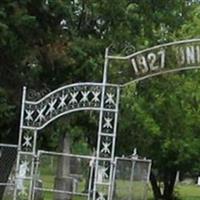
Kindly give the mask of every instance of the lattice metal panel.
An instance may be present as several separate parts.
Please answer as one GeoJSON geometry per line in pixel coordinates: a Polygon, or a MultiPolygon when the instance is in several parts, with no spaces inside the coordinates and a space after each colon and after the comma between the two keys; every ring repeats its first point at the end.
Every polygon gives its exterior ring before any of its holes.
{"type": "Polygon", "coordinates": [[[93,199],[98,200],[110,200],[111,189],[113,173],[113,167],[115,147],[116,136],[117,126],[119,100],[120,88],[118,87],[108,86],[104,88],[102,93],[103,95],[101,105],[101,109],[99,123],[97,150],[95,172],[95,177],[93,191],[94,191],[93,195],[93,199]],[[99,179],[99,171],[103,175],[99,179]]]}
{"type": "Polygon", "coordinates": [[[15,173],[16,161],[17,151],[17,147],[16,145],[4,144],[0,144],[0,194],[1,198],[3,195],[3,200],[11,199],[13,198],[13,194],[15,183],[15,173]]]}
{"type": "Polygon", "coordinates": [[[37,167],[36,172],[36,179],[34,183],[34,195],[36,199],[40,198],[49,199],[88,199],[93,194],[91,189],[94,176],[94,157],[69,154],[41,151],[39,154],[37,167]]]}
{"type": "Polygon", "coordinates": [[[94,110],[99,109],[100,105],[102,88],[101,84],[89,83],[79,84],[75,84],[63,87],[50,93],[43,98],[38,101],[31,101],[25,100],[24,111],[24,116],[23,123],[24,127],[41,129],[49,123],[55,119],[67,113],[83,110],[94,110]]]}
{"type": "Polygon", "coordinates": [[[149,176],[150,172],[151,162],[150,160],[130,159],[122,158],[117,158],[116,161],[115,178],[113,188],[113,199],[118,200],[146,200],[148,187],[149,176]]]}
{"type": "MultiPolygon", "coordinates": [[[[33,174],[35,169],[35,158],[37,153],[36,148],[36,144],[38,131],[42,129],[57,118],[69,113],[79,111],[92,110],[100,112],[98,137],[95,167],[94,177],[97,177],[98,166],[104,170],[104,177],[102,180],[107,190],[107,197],[110,193],[110,187],[113,170],[112,161],[114,161],[114,151],[116,135],[116,128],[118,111],[119,97],[119,87],[113,84],[101,83],[78,83],[59,88],[37,101],[29,101],[26,94],[26,90],[25,86],[23,92],[19,139],[19,150],[16,169],[17,175],[17,180],[24,182],[27,181],[26,185],[27,197],[28,199],[32,199],[32,188],[34,180],[33,174]],[[20,177],[20,168],[25,164],[26,170],[23,177],[20,177]]],[[[92,199],[96,198],[96,193],[103,183],[94,178],[92,181],[93,195],[92,199]]],[[[20,198],[20,190],[17,188],[14,193],[14,200],[20,198]]]]}

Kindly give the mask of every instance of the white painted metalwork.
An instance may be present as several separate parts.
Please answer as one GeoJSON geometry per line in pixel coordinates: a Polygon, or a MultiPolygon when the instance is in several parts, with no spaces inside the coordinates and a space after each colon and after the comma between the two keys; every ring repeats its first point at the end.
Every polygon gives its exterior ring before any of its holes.
{"type": "MultiPolygon", "coordinates": [[[[89,187],[92,192],[92,196],[88,194],[88,200],[112,200],[113,192],[113,183],[116,171],[115,148],[119,107],[120,90],[124,87],[135,82],[139,81],[159,75],[183,70],[200,69],[200,39],[188,40],[173,42],[156,46],[125,56],[117,56],[109,55],[108,47],[105,52],[105,57],[103,77],[102,83],[77,83],[61,87],[51,92],[39,100],[31,101],[27,98],[26,91],[26,87],[23,88],[20,125],[19,133],[18,152],[16,168],[16,182],[25,180],[29,182],[26,184],[27,200],[33,200],[34,196],[33,189],[41,190],[35,184],[34,175],[35,169],[37,172],[38,164],[38,157],[42,151],[38,153],[36,150],[38,131],[43,129],[50,123],[62,116],[71,113],[79,111],[92,110],[99,112],[99,123],[96,155],[92,159],[90,163],[92,175],[94,171],[94,181],[91,174],[90,179],[89,187]],[[110,60],[123,60],[130,64],[135,75],[132,81],[122,84],[113,84],[107,83],[107,73],[110,60]],[[177,68],[166,68],[166,62],[168,57],[167,50],[173,46],[174,55],[177,60],[177,68]],[[26,165],[26,173],[23,173],[23,177],[20,176],[20,167],[25,163],[26,165]],[[101,170],[101,176],[98,175],[101,170]],[[178,51],[176,48],[178,45],[178,51]]],[[[14,196],[13,200],[17,200],[21,191],[15,187],[14,196]]],[[[60,156],[59,152],[54,155],[60,156]]]]}
{"type": "Polygon", "coordinates": [[[17,148],[18,146],[14,144],[10,144],[0,143],[0,147],[4,147],[13,148],[17,148]]]}
{"type": "MultiPolygon", "coordinates": [[[[45,192],[49,192],[53,195],[58,193],[67,195],[67,194],[75,196],[84,196],[90,199],[92,191],[92,187],[93,173],[94,165],[96,158],[95,156],[76,155],[72,154],[64,153],[60,153],[47,151],[43,151],[39,150],[38,153],[37,160],[37,164],[35,172],[35,177],[38,177],[34,180],[33,191],[33,198],[34,200],[35,193],[39,191],[45,192]],[[55,188],[50,187],[45,184],[42,188],[36,187],[36,183],[39,179],[43,180],[43,176],[41,168],[43,167],[43,160],[48,163],[44,167],[48,169],[50,166],[47,161],[47,158],[51,159],[56,163],[56,157],[58,160],[58,157],[64,157],[71,161],[76,160],[83,165],[81,169],[82,174],[79,174],[83,176],[81,176],[80,180],[73,181],[74,178],[69,176],[68,179],[72,179],[73,183],[77,182],[72,186],[76,185],[71,189],[73,190],[66,190],[55,188]],[[86,188],[87,187],[87,191],[78,191],[76,187],[79,183],[80,183],[82,187],[86,188]],[[88,185],[87,184],[86,178],[88,178],[84,176],[88,170],[89,174],[88,175],[89,180],[88,185]]],[[[70,168],[74,168],[73,169],[78,165],[74,165],[70,168]]],[[[51,173],[47,175],[51,177],[51,173]]]]}
{"type": "MultiPolygon", "coordinates": [[[[100,96],[102,92],[103,84],[95,83],[77,83],[79,84],[74,84],[62,87],[50,93],[41,99],[35,102],[24,99],[24,104],[23,115],[26,117],[23,117],[23,123],[22,127],[25,129],[40,130],[56,119],[66,114],[73,112],[84,110],[93,110],[100,111],[100,96]]],[[[110,84],[106,84],[106,87],[116,87],[116,85],[110,84]]],[[[111,96],[106,100],[109,104],[113,97],[111,96]]],[[[111,94],[106,94],[109,95],[111,94]]]]}
{"type": "MultiPolygon", "coordinates": [[[[33,176],[34,178],[35,160],[37,156],[36,147],[37,135],[37,131],[42,129],[57,118],[68,113],[84,110],[95,110],[100,112],[99,134],[98,139],[97,155],[95,161],[95,174],[97,174],[100,167],[102,167],[103,181],[105,182],[98,182],[96,177],[94,180],[93,194],[96,194],[96,186],[105,185],[109,188],[106,196],[109,196],[110,190],[111,180],[113,168],[111,163],[114,161],[114,146],[116,135],[116,129],[113,133],[117,123],[116,116],[118,112],[119,92],[119,86],[112,84],[108,84],[104,81],[102,84],[98,83],[81,83],[65,86],[54,91],[37,101],[30,101],[26,99],[26,88],[24,88],[22,103],[22,111],[20,127],[19,145],[17,163],[17,169],[16,182],[23,182],[23,180],[29,180],[29,183],[26,194],[28,199],[33,199],[34,195],[32,192],[34,185],[33,176]],[[26,173],[21,174],[20,167],[25,165],[26,163],[26,173]],[[108,143],[108,138],[112,139],[108,143]],[[100,134],[104,133],[108,135],[100,134]],[[105,162],[107,166],[105,167],[105,162]]],[[[18,198],[22,193],[20,189],[16,187],[14,194],[14,200],[18,198]]],[[[93,199],[97,197],[93,195],[93,199]]],[[[106,76],[106,71],[103,75],[106,76]]],[[[91,187],[92,183],[90,183],[91,187]]]]}
{"type": "Polygon", "coordinates": [[[141,50],[127,56],[116,56],[108,55],[107,57],[110,59],[122,60],[126,60],[131,58],[137,55],[142,54],[149,51],[157,49],[160,49],[164,47],[168,47],[176,45],[188,44],[193,43],[200,42],[200,39],[196,38],[197,39],[191,39],[178,41],[166,43],[165,44],[157,45],[153,47],[147,48],[143,50],[141,50]]]}
{"type": "Polygon", "coordinates": [[[121,86],[121,87],[125,87],[134,83],[136,83],[143,80],[157,76],[164,74],[172,73],[182,71],[192,70],[196,69],[200,69],[200,66],[194,66],[190,67],[187,67],[174,69],[162,71],[156,73],[150,74],[148,74],[144,76],[136,78],[132,81],[126,83],[122,85],[121,86]]]}
{"type": "Polygon", "coordinates": [[[146,200],[146,188],[149,181],[150,174],[152,161],[148,159],[143,158],[145,159],[134,157],[129,158],[121,157],[116,157],[115,162],[116,167],[115,167],[113,179],[112,184],[112,199],[131,199],[146,200]],[[138,187],[135,186],[139,185],[139,191],[137,191],[138,187]],[[123,195],[124,193],[124,197],[120,196],[122,192],[123,195]],[[141,192],[143,188],[144,192],[141,192]]]}
{"type": "Polygon", "coordinates": [[[132,67],[133,78],[132,76],[132,81],[120,84],[124,87],[138,81],[144,80],[144,79],[153,77],[158,75],[186,70],[199,69],[200,67],[200,39],[191,39],[189,40],[177,41],[159,45],[139,51],[138,51],[127,56],[118,56],[109,55],[107,56],[110,61],[115,60],[121,60],[125,61],[127,65],[130,65],[130,70],[132,67]]]}

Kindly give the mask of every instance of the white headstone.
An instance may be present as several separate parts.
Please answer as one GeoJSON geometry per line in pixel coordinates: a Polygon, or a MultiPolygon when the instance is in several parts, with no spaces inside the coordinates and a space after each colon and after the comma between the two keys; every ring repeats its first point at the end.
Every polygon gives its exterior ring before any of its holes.
{"type": "Polygon", "coordinates": [[[200,186],[200,177],[198,177],[197,185],[200,186]]]}
{"type": "Polygon", "coordinates": [[[178,184],[180,179],[180,171],[177,171],[176,175],[175,184],[178,184]]]}

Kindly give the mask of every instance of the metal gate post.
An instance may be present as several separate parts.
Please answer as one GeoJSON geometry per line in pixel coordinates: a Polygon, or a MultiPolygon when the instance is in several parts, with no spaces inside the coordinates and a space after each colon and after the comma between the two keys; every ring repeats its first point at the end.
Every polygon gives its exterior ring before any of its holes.
{"type": "Polygon", "coordinates": [[[12,199],[17,200],[21,198],[20,195],[25,195],[28,200],[31,200],[33,184],[34,167],[35,163],[36,152],[37,132],[36,128],[35,130],[25,129],[24,126],[24,114],[25,110],[26,92],[26,87],[23,88],[22,106],[21,111],[20,126],[18,144],[17,162],[16,167],[16,172],[14,195],[12,199]],[[25,186],[24,181],[28,181],[28,188],[26,191],[25,188],[26,187],[18,189],[18,183],[22,181],[22,186],[25,186]]]}
{"type": "Polygon", "coordinates": [[[16,177],[15,180],[15,186],[13,199],[16,200],[17,200],[17,177],[19,173],[20,158],[21,144],[22,140],[23,128],[24,112],[24,110],[26,95],[26,87],[23,87],[22,102],[21,110],[20,123],[19,134],[18,143],[17,158],[16,166],[15,177],[16,177]]]}
{"type": "Polygon", "coordinates": [[[108,55],[108,49],[107,47],[105,54],[104,72],[103,77],[103,84],[102,89],[101,104],[99,120],[98,139],[97,144],[95,169],[95,173],[93,191],[93,200],[107,200],[105,199],[111,200],[112,184],[113,172],[113,168],[115,148],[116,135],[118,116],[119,99],[120,91],[120,87],[112,84],[107,84],[107,79],[108,55]],[[101,181],[99,176],[100,172],[102,174],[101,181]]]}

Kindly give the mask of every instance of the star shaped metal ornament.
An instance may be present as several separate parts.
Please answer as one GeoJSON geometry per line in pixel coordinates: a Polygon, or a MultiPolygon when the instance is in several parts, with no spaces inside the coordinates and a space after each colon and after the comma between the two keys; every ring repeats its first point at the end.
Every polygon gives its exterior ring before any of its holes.
{"type": "Polygon", "coordinates": [[[99,192],[99,198],[98,196],[97,200],[105,200],[104,194],[101,192],[99,192]]]}
{"type": "Polygon", "coordinates": [[[112,129],[112,127],[111,123],[113,119],[108,117],[107,119],[106,117],[104,118],[105,122],[103,126],[103,128],[108,128],[112,129]]]}
{"type": "Polygon", "coordinates": [[[108,174],[105,172],[109,169],[104,167],[103,166],[102,173],[103,179],[107,179],[108,178],[108,174]]]}
{"type": "Polygon", "coordinates": [[[24,136],[24,139],[25,141],[22,146],[31,147],[32,147],[32,145],[30,141],[32,140],[32,137],[30,136],[24,136]]]}
{"type": "Polygon", "coordinates": [[[48,114],[52,114],[52,113],[55,109],[55,107],[54,107],[57,101],[57,99],[53,100],[50,100],[52,101],[48,103],[49,107],[48,111],[46,113],[46,117],[48,114]]]}
{"type": "Polygon", "coordinates": [[[83,103],[88,102],[88,96],[90,92],[91,91],[81,91],[82,96],[83,96],[81,100],[79,101],[81,102],[85,102],[83,103]]]}
{"type": "Polygon", "coordinates": [[[92,92],[92,93],[94,97],[93,97],[92,101],[96,102],[94,103],[100,102],[99,97],[98,97],[100,93],[101,92],[95,91],[92,92]]]}
{"type": "Polygon", "coordinates": [[[111,144],[111,143],[106,142],[102,142],[103,146],[103,150],[102,148],[101,153],[106,153],[110,154],[110,149],[109,148],[111,144]]]}
{"type": "Polygon", "coordinates": [[[78,94],[78,92],[72,92],[74,93],[70,93],[71,97],[71,99],[69,103],[70,104],[74,104],[78,103],[78,102],[76,98],[78,94]]]}
{"type": "Polygon", "coordinates": [[[33,121],[37,122],[39,119],[40,123],[42,120],[45,120],[45,118],[44,114],[43,114],[47,106],[46,105],[41,109],[39,109],[37,110],[38,114],[37,118],[33,121]]]}
{"type": "Polygon", "coordinates": [[[116,105],[115,104],[114,99],[114,94],[110,93],[108,93],[106,94],[108,98],[106,99],[105,103],[112,104],[116,105]]]}
{"type": "Polygon", "coordinates": [[[69,94],[64,95],[63,93],[61,97],[59,97],[60,101],[60,105],[59,103],[58,108],[62,108],[66,105],[65,100],[67,99],[68,95],[69,94]]]}
{"type": "Polygon", "coordinates": [[[33,121],[33,117],[32,116],[34,112],[35,111],[29,110],[25,110],[27,116],[24,118],[28,121],[33,121]]]}

